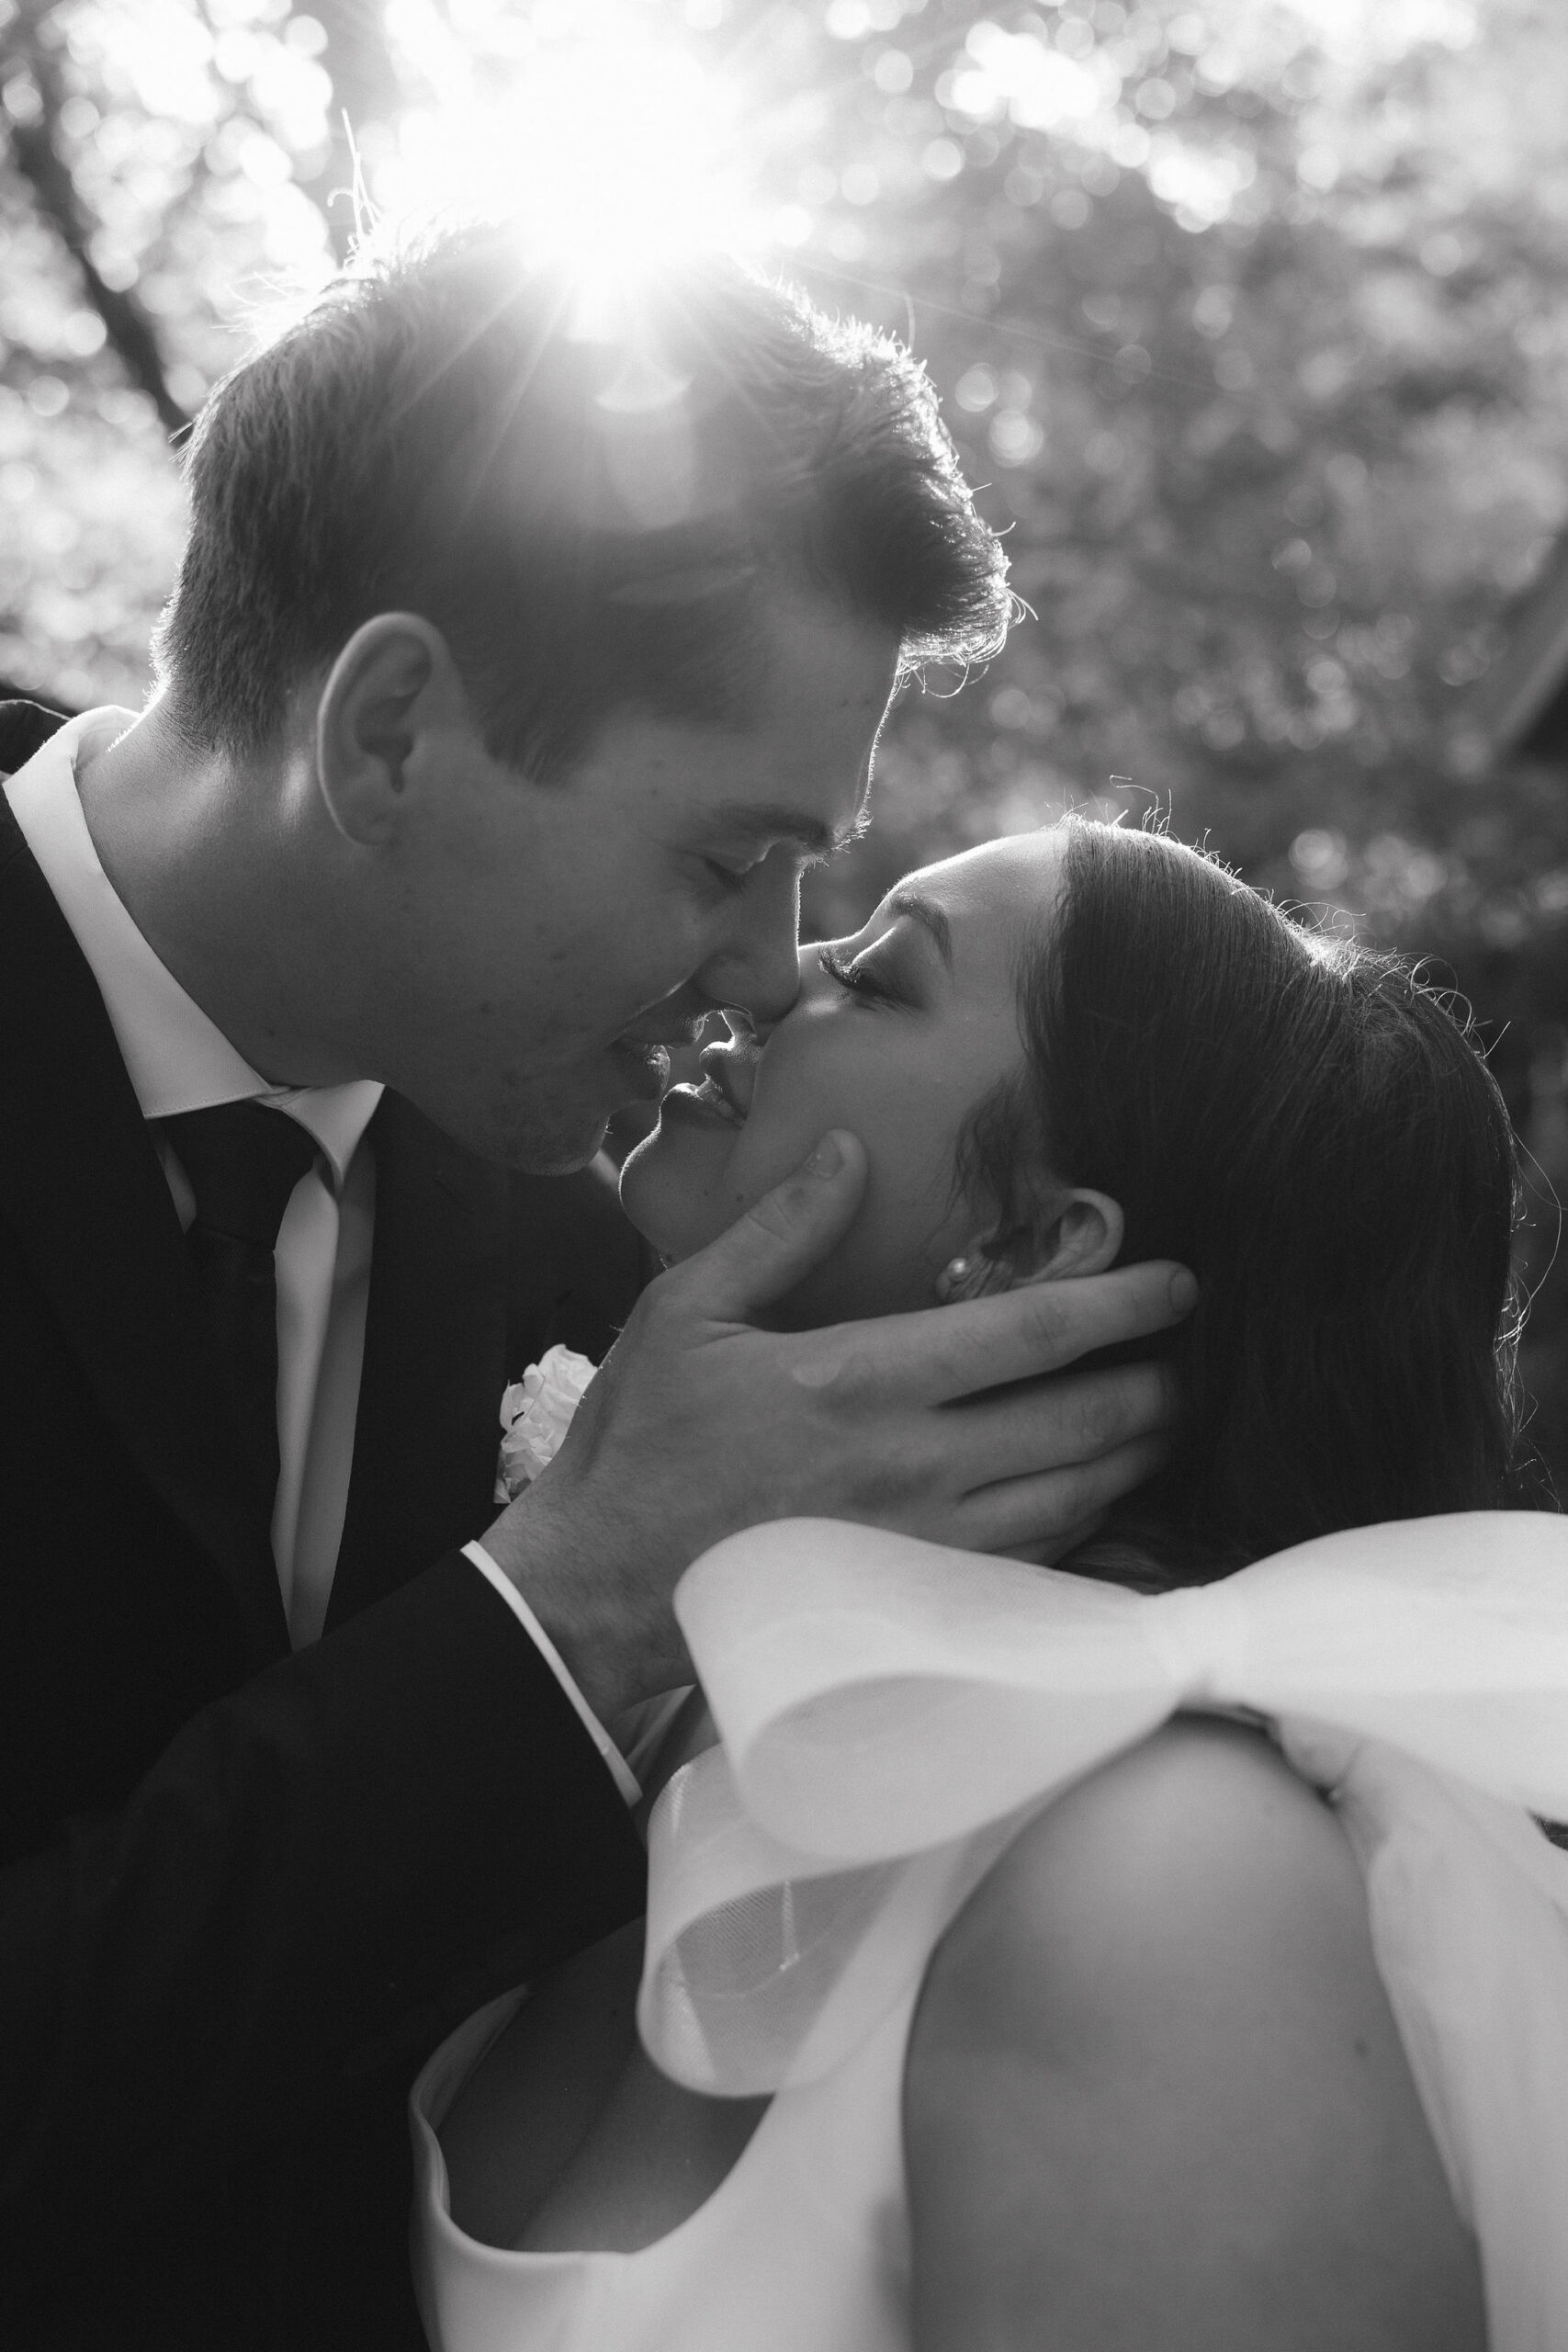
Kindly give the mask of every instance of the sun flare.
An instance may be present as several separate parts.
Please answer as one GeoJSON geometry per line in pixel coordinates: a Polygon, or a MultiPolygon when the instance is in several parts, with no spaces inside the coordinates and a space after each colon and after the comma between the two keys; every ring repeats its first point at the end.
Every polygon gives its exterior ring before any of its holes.
{"type": "Polygon", "coordinates": [[[377,202],[396,213],[451,207],[514,218],[529,256],[567,263],[589,288],[606,290],[658,262],[715,246],[744,253],[764,241],[740,155],[739,95],[688,51],[651,37],[642,11],[609,6],[572,14],[570,36],[541,39],[502,96],[486,91],[460,55],[449,57],[438,103],[404,119],[398,153],[378,173],[377,202]]]}

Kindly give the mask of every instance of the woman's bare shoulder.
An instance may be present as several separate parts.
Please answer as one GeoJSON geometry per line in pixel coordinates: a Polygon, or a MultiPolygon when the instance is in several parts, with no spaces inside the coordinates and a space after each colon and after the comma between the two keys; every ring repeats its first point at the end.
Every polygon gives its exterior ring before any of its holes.
{"type": "Polygon", "coordinates": [[[988,1963],[1005,1973],[1015,1951],[1030,1955],[1026,1990],[1048,1961],[1060,1995],[1103,2007],[1157,1990],[1168,1998],[1193,1960],[1247,1973],[1282,1930],[1295,1950],[1303,1918],[1317,1921],[1316,1944],[1366,1939],[1359,1871],[1330,1810],[1258,1733],[1220,1717],[1182,1716],[1066,1791],[1016,1838],[961,1917],[933,1973],[935,1988],[958,1968],[988,1963]]]}
{"type": "Polygon", "coordinates": [[[1345,2352],[1468,2352],[1483,2342],[1473,2246],[1454,2211],[1372,1957],[1360,1872],[1331,1811],[1259,1735],[1217,1718],[1184,1717],[1074,1786],[1023,1831],[956,1920],[928,1969],[906,2070],[906,2140],[916,2236],[917,2341],[922,2352],[961,2345],[981,2298],[998,2346],[1037,2342],[1043,2312],[1080,2352],[1135,2342],[1274,2352],[1332,2341],[1345,2352]]]}

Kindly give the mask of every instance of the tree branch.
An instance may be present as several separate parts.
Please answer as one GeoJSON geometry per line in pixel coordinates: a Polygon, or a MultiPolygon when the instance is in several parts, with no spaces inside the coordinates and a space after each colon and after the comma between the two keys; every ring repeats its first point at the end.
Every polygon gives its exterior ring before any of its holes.
{"type": "Polygon", "coordinates": [[[170,392],[162,355],[152,322],[131,294],[107,286],[94,263],[89,249],[89,228],[69,169],[57,144],[56,132],[62,94],[54,62],[35,40],[27,43],[27,60],[42,106],[35,123],[8,123],[13,160],[78,266],[88,299],[103,323],[109,341],[132,381],[152,400],[162,423],[172,436],[188,429],[192,418],[170,392]]]}

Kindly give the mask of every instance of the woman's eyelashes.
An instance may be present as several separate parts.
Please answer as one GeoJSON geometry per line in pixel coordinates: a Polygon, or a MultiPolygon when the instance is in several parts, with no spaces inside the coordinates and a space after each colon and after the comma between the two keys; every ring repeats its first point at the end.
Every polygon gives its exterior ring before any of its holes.
{"type": "Polygon", "coordinates": [[[876,971],[863,956],[852,961],[837,944],[826,944],[818,949],[819,966],[825,974],[857,1000],[867,1002],[897,1001],[897,992],[886,977],[876,971]]]}

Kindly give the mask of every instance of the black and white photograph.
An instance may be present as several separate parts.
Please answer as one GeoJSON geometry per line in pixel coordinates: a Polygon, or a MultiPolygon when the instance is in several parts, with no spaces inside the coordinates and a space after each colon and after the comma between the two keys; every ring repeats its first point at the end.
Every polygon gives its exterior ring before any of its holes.
{"type": "Polygon", "coordinates": [[[0,0],[0,2352],[1568,2352],[1568,7],[1533,0],[0,0]]]}

